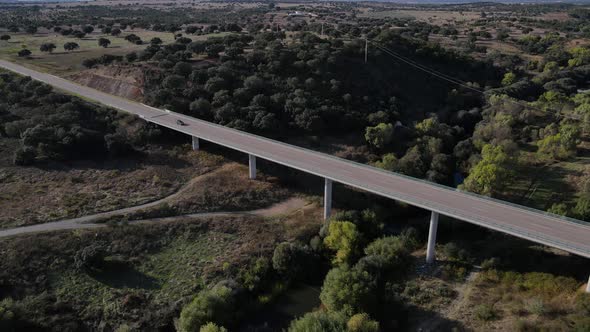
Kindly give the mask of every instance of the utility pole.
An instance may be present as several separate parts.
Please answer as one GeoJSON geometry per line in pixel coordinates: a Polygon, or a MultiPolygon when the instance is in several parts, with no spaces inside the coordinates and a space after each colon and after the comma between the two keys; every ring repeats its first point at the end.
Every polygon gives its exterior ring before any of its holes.
{"type": "Polygon", "coordinates": [[[365,64],[367,63],[368,57],[368,40],[366,36],[365,41],[365,64]]]}

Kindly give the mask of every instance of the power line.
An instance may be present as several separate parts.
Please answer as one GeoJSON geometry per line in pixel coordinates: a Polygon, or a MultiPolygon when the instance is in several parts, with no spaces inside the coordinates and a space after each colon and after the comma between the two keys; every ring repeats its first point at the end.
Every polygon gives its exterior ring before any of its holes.
{"type": "MultiPolygon", "coordinates": [[[[395,58],[417,69],[451,83],[485,95],[485,91],[473,87],[466,84],[467,83],[457,78],[445,74],[415,62],[393,51],[379,43],[365,38],[366,41],[370,42],[382,51],[395,58]]],[[[511,99],[505,99],[505,101],[544,113],[548,111],[524,102],[510,98],[511,99]]],[[[581,117],[572,116],[570,115],[558,114],[566,118],[579,121],[581,117]]],[[[369,51],[365,50],[366,54],[369,51]]]]}
{"type": "Polygon", "coordinates": [[[392,56],[397,57],[410,64],[422,70],[427,70],[427,71],[436,73],[441,76],[445,77],[447,79],[454,81],[455,84],[467,84],[468,82],[462,80],[455,77],[450,76],[434,69],[430,68],[429,68],[414,61],[408,58],[403,56],[398,53],[393,51],[382,44],[373,41],[370,42],[372,43],[383,49],[386,49],[392,56]]]}
{"type": "Polygon", "coordinates": [[[463,87],[474,91],[479,93],[483,93],[483,91],[472,87],[462,83],[454,79],[446,77],[446,75],[441,74],[433,70],[428,70],[430,69],[415,64],[393,53],[388,49],[377,44],[371,41],[371,43],[384,52],[395,58],[416,68],[427,73],[449,82],[463,87]]]}

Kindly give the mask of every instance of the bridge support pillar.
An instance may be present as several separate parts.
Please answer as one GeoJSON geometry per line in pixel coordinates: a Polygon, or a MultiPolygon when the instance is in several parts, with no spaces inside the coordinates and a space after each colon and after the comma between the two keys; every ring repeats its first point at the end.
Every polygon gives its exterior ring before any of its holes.
{"type": "Polygon", "coordinates": [[[249,155],[249,178],[252,179],[256,179],[256,156],[252,155],[249,155]]]}
{"type": "Polygon", "coordinates": [[[194,136],[192,136],[192,148],[194,151],[198,151],[199,149],[199,138],[194,136]]]}
{"type": "Polygon", "coordinates": [[[432,264],[435,260],[435,250],[437,231],[439,215],[437,212],[431,211],[430,225],[427,249],[426,259],[427,263],[432,264]]]}
{"type": "Polygon", "coordinates": [[[324,219],[327,220],[331,215],[332,195],[332,180],[325,178],[324,195],[324,219]]]}
{"type": "Polygon", "coordinates": [[[590,293],[590,276],[586,287],[586,293],[590,293]]]}

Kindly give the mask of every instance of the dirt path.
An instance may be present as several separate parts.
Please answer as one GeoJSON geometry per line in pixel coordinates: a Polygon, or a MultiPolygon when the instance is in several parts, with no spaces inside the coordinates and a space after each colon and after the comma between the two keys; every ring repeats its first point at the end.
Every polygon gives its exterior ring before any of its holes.
{"type": "Polygon", "coordinates": [[[473,286],[473,282],[477,277],[481,271],[478,268],[477,270],[471,271],[465,281],[458,286],[455,290],[457,292],[457,296],[449,307],[445,314],[446,317],[453,320],[459,320],[460,316],[466,312],[469,305],[471,305],[468,300],[471,290],[473,286]]]}
{"type": "MultiPolygon", "coordinates": [[[[103,227],[108,226],[103,223],[93,223],[91,222],[109,216],[113,216],[155,205],[172,198],[181,193],[182,189],[176,193],[157,201],[133,207],[102,213],[66,220],[47,223],[4,230],[0,230],[0,238],[4,238],[17,235],[40,232],[76,229],[85,229],[103,227]]],[[[145,224],[189,218],[240,215],[251,215],[265,217],[275,216],[290,213],[302,209],[308,204],[304,199],[297,197],[293,197],[281,202],[273,205],[267,208],[248,211],[224,212],[214,212],[198,213],[168,217],[130,221],[130,223],[138,223],[145,224]]]]}
{"type": "Polygon", "coordinates": [[[448,321],[462,321],[461,316],[463,314],[467,311],[470,304],[468,300],[471,290],[473,286],[473,282],[479,273],[479,270],[475,270],[470,272],[470,273],[465,280],[454,287],[454,289],[457,295],[450,304],[435,315],[431,315],[426,319],[425,319],[414,329],[417,331],[433,331],[446,330],[449,328],[448,321]]]}

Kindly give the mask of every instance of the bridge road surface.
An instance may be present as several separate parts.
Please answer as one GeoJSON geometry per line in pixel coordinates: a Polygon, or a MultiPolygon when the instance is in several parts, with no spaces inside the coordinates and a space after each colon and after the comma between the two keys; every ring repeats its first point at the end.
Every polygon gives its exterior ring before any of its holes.
{"type": "Polygon", "coordinates": [[[39,72],[8,62],[0,60],[1,67],[46,83],[60,89],[98,102],[125,112],[136,114],[148,121],[196,137],[228,147],[274,162],[341,183],[458,219],[566,251],[585,257],[590,258],[590,224],[561,218],[538,211],[458,191],[453,188],[444,187],[331,156],[217,125],[180,114],[154,108],[111,95],[47,74],[39,72]],[[178,118],[182,120],[186,125],[177,125],[178,118]]]}

